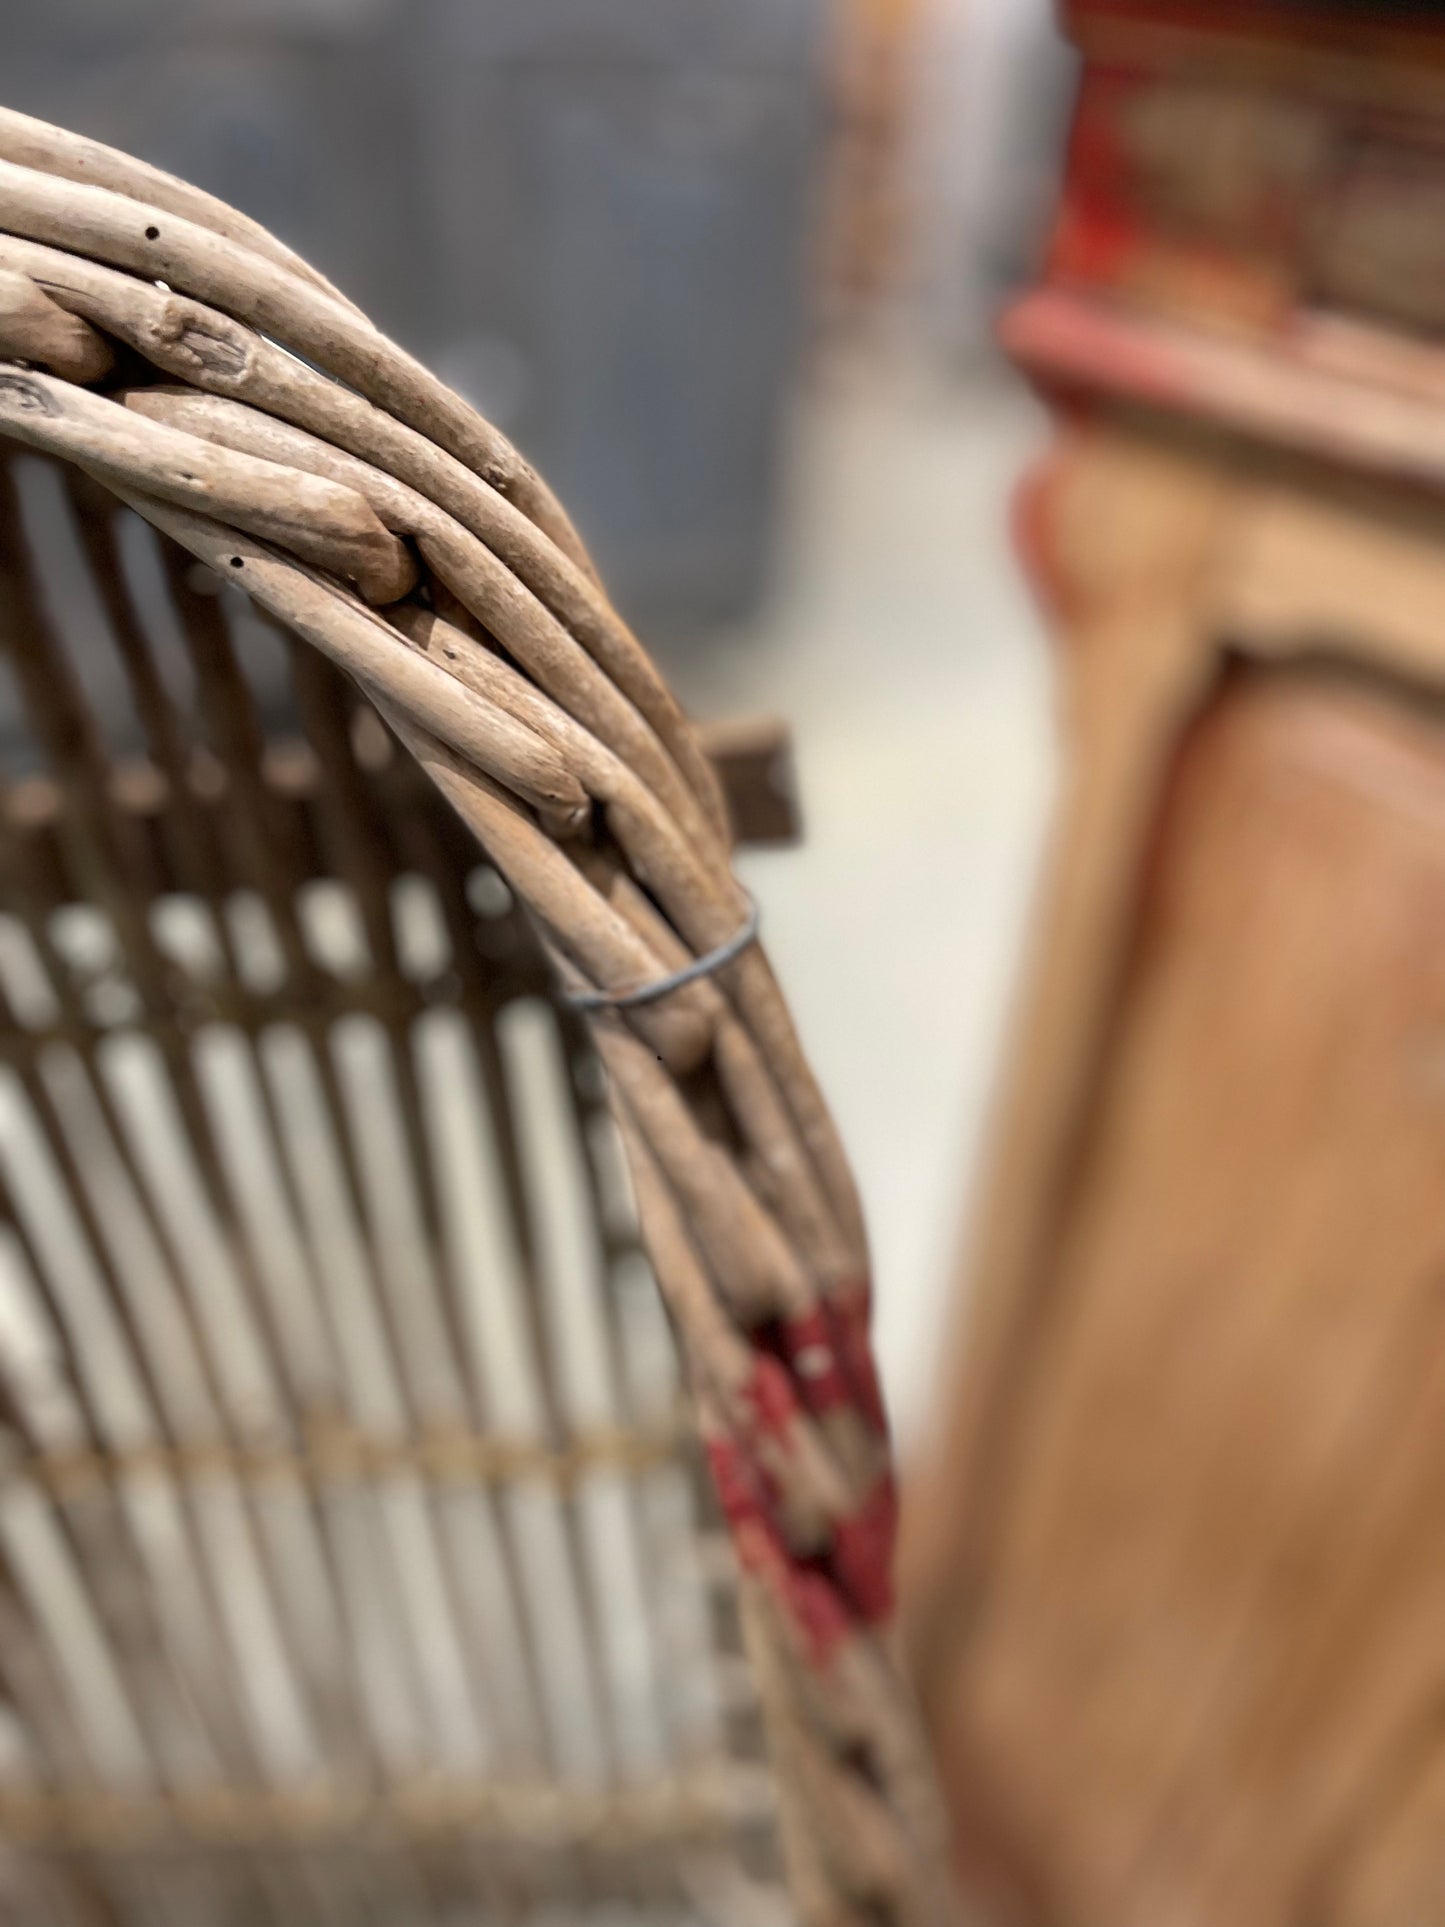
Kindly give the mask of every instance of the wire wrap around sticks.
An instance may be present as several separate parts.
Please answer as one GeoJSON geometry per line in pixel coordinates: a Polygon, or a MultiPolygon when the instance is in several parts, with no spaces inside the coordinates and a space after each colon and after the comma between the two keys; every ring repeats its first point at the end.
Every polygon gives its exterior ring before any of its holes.
{"type": "MultiPolygon", "coordinates": [[[[889,1443],[867,1334],[869,1264],[856,1187],[757,936],[757,911],[732,875],[718,785],[675,699],[605,596],[565,513],[504,438],[252,223],[163,175],[91,143],[0,109],[0,435],[83,469],[358,684],[459,816],[567,967],[591,986],[573,1000],[589,1017],[628,1151],[650,1256],[678,1338],[718,1494],[738,1553],[751,1649],[768,1719],[798,1909],[814,1927],[939,1927],[953,1912],[941,1815],[915,1713],[892,1652],[890,1581],[894,1503],[889,1443]]],[[[42,707],[49,700],[42,661],[26,664],[27,688],[42,707]]],[[[160,1024],[163,972],[150,1002],[160,1024]]]]}
{"type": "Polygon", "coordinates": [[[750,897],[747,917],[734,935],[709,952],[653,981],[630,989],[607,991],[591,989],[565,989],[563,993],[572,1008],[586,1013],[608,1010],[625,1011],[655,1003],[693,984],[714,976],[759,939],[760,911],[755,901],[750,897]]]}

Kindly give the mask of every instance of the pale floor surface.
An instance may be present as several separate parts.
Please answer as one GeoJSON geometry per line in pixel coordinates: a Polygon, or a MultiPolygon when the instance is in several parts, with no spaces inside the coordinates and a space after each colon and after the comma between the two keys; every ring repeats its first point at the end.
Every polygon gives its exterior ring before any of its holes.
{"type": "Polygon", "coordinates": [[[700,716],[780,711],[794,727],[807,837],[801,849],[746,854],[740,868],[762,907],[765,939],[856,1164],[871,1225],[876,1270],[876,1331],[887,1393],[904,1444],[918,1437],[954,1295],[952,1276],[1012,997],[1054,780],[1053,708],[1045,632],[1009,546],[1011,488],[1045,440],[1046,427],[1034,401],[1000,376],[949,388],[837,378],[803,408],[777,594],[749,627],[668,659],[683,697],[700,716]]]}

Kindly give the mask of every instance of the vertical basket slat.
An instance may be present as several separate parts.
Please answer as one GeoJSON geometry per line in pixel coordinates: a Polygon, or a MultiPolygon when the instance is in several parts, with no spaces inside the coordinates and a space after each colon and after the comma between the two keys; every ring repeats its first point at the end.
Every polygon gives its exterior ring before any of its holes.
{"type": "Polygon", "coordinates": [[[866,1255],[851,1177],[760,948],[635,1008],[626,994],[726,942],[747,910],[729,867],[716,783],[677,705],[603,595],[561,510],[504,440],[243,221],[57,131],[21,128],[0,160],[0,441],[0,773],[0,1220],[0,1732],[0,1877],[83,1923],[188,1918],[442,1923],[481,1906],[517,1918],[553,1905],[763,1918],[779,1897],[778,1810],[798,1906],[813,1921],[931,1925],[951,1912],[929,1775],[888,1639],[892,1496],[885,1428],[866,1342],[866,1255]],[[622,997],[584,1020],[558,988],[622,997]],[[681,1355],[662,1332],[644,1245],[681,1355]]]}

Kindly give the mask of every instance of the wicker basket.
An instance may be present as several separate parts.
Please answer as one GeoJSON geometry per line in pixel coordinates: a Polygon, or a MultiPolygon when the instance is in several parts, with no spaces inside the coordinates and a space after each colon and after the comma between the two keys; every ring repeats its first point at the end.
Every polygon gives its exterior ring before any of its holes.
{"type": "Polygon", "coordinates": [[[667,690],[604,596],[562,510],[504,440],[262,230],[167,175],[23,117],[0,112],[0,626],[12,718],[0,815],[0,988],[6,1045],[0,1297],[0,1918],[29,1922],[420,1922],[626,1906],[740,1922],[775,1902],[774,1816],[796,1906],[813,1920],[933,1922],[949,1912],[932,1783],[888,1641],[893,1484],[868,1344],[865,1243],[851,1178],[734,880],[716,778],[667,690]]]}

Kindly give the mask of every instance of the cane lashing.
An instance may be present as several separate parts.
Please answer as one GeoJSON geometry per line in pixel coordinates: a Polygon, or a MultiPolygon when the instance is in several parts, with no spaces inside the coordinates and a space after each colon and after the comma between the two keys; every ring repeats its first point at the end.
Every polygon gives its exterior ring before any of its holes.
{"type": "MultiPolygon", "coordinates": [[[[718,786],[678,705],[604,595],[564,511],[507,441],[252,223],[152,170],[19,116],[0,115],[0,435],[75,468],[92,544],[114,542],[95,482],[159,530],[172,559],[185,552],[303,644],[296,667],[320,762],[315,809],[342,811],[341,861],[383,951],[388,865],[369,853],[397,830],[376,820],[382,794],[357,771],[333,672],[349,676],[471,832],[535,924],[569,994],[608,999],[589,1026],[739,1565],[799,1904],[813,1920],[930,1923],[948,1912],[932,1783],[888,1640],[894,1503],[889,1448],[867,1335],[869,1266],[853,1179],[761,946],[730,951],[751,907],[732,875],[718,786]],[[635,986],[672,980],[666,999],[628,1005],[635,986]],[[716,952],[726,961],[692,981],[689,967],[716,952]]],[[[62,789],[57,836],[88,846],[84,887],[104,891],[138,969],[144,1013],[184,1094],[190,1077],[175,1046],[175,985],[122,881],[129,835],[93,751],[46,679],[44,627],[34,622],[23,563],[6,562],[5,640],[62,789]]],[[[243,853],[253,888],[284,898],[273,834],[282,824],[252,712],[228,676],[216,602],[172,562],[172,591],[204,654],[211,734],[253,833],[243,853]]],[[[174,802],[195,785],[160,689],[140,666],[133,680],[157,775],[174,802]]],[[[288,1471],[304,1482],[307,1454],[345,1479],[345,1429],[277,1447],[288,1471]]],[[[128,619],[114,566],[97,572],[123,652],[128,619]]],[[[43,1722],[64,1779],[63,1695],[48,1694],[43,1722]]],[[[463,1486],[487,1478],[483,1454],[457,1445],[450,1471],[463,1486]]],[[[74,1493],[93,1469],[83,1454],[80,1472],[43,1465],[43,1489],[74,1493]]],[[[414,1409],[406,1417],[433,1472],[445,1451],[414,1409]]],[[[192,1091],[182,1121],[204,1147],[215,1128],[192,1091]]],[[[306,947],[281,915],[289,967],[307,979],[306,947]]],[[[428,1157],[403,1087],[418,1166],[428,1157]]],[[[291,1341],[279,1328],[270,1340],[281,1370],[291,1341]]],[[[391,1063],[406,1086],[391,1012],[391,1063]]],[[[19,1052],[36,1104],[49,1101],[19,1052]]]]}

